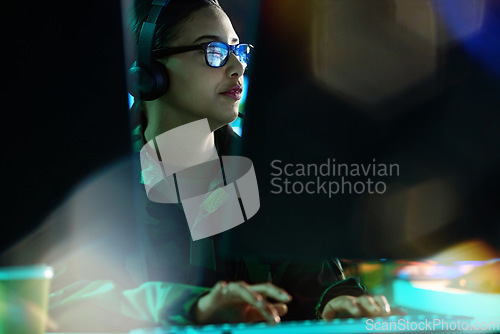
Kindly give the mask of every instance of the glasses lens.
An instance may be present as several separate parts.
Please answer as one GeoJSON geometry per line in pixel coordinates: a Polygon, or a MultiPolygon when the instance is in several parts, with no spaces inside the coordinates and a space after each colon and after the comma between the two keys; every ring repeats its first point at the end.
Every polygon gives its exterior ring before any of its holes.
{"type": "Polygon", "coordinates": [[[206,54],[206,58],[209,65],[213,67],[220,67],[224,65],[229,54],[229,49],[227,45],[223,43],[219,42],[213,42],[207,45],[206,54]]]}
{"type": "Polygon", "coordinates": [[[251,48],[248,44],[241,44],[237,46],[235,50],[235,54],[239,61],[246,67],[248,66],[250,60],[250,56],[251,48]]]}

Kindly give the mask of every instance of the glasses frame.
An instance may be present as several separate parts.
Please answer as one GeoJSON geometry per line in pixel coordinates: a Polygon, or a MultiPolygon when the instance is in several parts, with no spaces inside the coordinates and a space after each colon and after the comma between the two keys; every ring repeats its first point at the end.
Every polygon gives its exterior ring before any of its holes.
{"type": "Polygon", "coordinates": [[[201,50],[205,51],[205,59],[206,63],[209,67],[216,68],[224,67],[228,60],[231,53],[233,53],[240,63],[242,63],[235,52],[238,47],[242,45],[249,47],[253,50],[254,46],[247,43],[243,43],[234,45],[230,45],[224,42],[220,41],[212,41],[194,45],[188,46],[170,47],[166,47],[153,50],[153,57],[160,59],[172,55],[188,52],[196,50],[201,50]],[[210,44],[215,42],[224,44],[228,47],[229,53],[220,66],[214,66],[209,64],[207,50],[210,44]]]}

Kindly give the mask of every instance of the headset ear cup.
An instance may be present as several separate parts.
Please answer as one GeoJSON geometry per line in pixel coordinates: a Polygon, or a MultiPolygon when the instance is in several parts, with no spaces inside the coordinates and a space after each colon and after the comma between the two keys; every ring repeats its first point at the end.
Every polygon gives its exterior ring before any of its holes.
{"type": "Polygon", "coordinates": [[[150,64],[150,68],[137,66],[135,62],[131,67],[129,71],[129,93],[136,98],[145,101],[155,100],[163,95],[168,90],[169,82],[168,74],[164,65],[163,65],[155,60],[150,64]]]}
{"type": "Polygon", "coordinates": [[[151,68],[155,83],[155,87],[151,91],[151,100],[156,99],[160,97],[166,93],[169,87],[169,78],[167,70],[164,64],[161,63],[154,59],[151,64],[151,68]]]}

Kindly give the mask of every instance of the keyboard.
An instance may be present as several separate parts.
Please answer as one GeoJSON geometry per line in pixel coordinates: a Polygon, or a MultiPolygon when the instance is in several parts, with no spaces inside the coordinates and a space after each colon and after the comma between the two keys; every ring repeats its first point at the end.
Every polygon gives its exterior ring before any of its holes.
{"type": "Polygon", "coordinates": [[[412,315],[410,316],[394,316],[382,318],[335,319],[331,321],[310,320],[306,321],[286,321],[274,326],[264,323],[244,324],[246,323],[197,326],[176,326],[159,328],[139,329],[130,332],[130,334],[251,334],[325,334],[329,333],[344,334],[389,333],[499,333],[500,318],[487,324],[468,317],[435,315],[412,315]],[[473,329],[474,325],[479,327],[473,329]]]}

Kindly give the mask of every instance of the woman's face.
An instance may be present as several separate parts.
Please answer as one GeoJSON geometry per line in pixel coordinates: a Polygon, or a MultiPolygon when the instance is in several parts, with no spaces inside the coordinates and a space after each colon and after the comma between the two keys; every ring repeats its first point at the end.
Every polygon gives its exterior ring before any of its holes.
{"type": "MultiPolygon", "coordinates": [[[[197,50],[170,56],[163,62],[167,68],[170,80],[169,90],[160,98],[162,103],[165,107],[165,111],[172,112],[185,123],[207,118],[212,131],[236,119],[240,100],[238,94],[222,94],[237,86],[243,86],[243,74],[245,69],[232,52],[227,62],[223,67],[217,68],[208,67],[205,60],[204,51],[197,50]]],[[[196,11],[183,26],[179,38],[172,42],[168,47],[188,46],[216,40],[225,42],[231,45],[239,43],[239,39],[227,15],[221,9],[212,6],[196,11]]]]}

